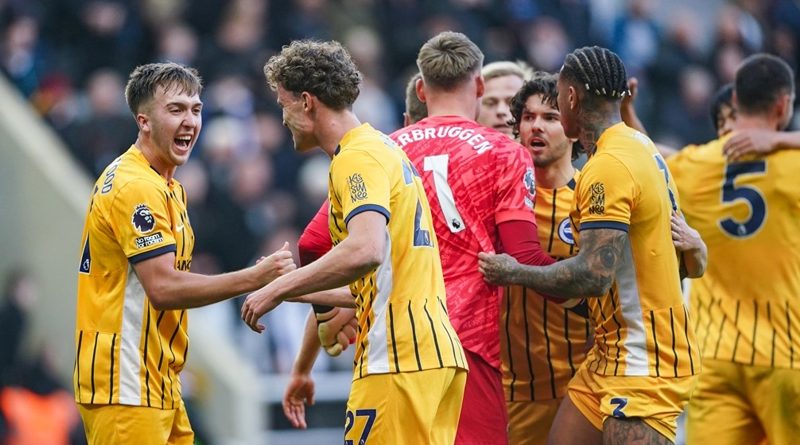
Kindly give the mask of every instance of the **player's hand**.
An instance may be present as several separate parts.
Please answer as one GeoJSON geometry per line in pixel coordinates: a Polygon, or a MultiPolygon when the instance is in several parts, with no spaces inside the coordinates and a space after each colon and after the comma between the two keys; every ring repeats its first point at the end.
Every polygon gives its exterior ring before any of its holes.
{"type": "Polygon", "coordinates": [[[482,252],[478,255],[479,271],[484,275],[484,279],[488,282],[497,285],[502,285],[515,284],[511,279],[515,270],[519,265],[515,258],[507,254],[493,254],[482,252]]]}
{"type": "Polygon", "coordinates": [[[318,322],[318,335],[321,345],[328,355],[333,356],[337,356],[348,347],[351,342],[355,340],[358,330],[358,322],[355,316],[355,309],[351,308],[342,308],[336,307],[327,312],[315,314],[318,322]]]}
{"type": "Polygon", "coordinates": [[[256,268],[258,272],[258,276],[263,286],[271,282],[275,279],[296,269],[292,254],[289,248],[289,243],[285,242],[282,248],[266,257],[262,257],[256,261],[256,268]]]}
{"type": "Polygon", "coordinates": [[[265,326],[257,321],[264,315],[269,312],[279,305],[281,301],[278,295],[274,294],[269,285],[268,285],[252,293],[246,298],[241,310],[241,318],[253,331],[260,333],[264,331],[265,326]]]}
{"type": "Polygon", "coordinates": [[[775,132],[767,130],[755,129],[737,130],[726,142],[723,147],[723,154],[730,160],[737,160],[749,154],[764,154],[773,151],[777,148],[775,142],[775,132]]]}
{"type": "Polygon", "coordinates": [[[702,248],[703,242],[698,232],[687,224],[683,217],[674,212],[671,216],[671,232],[673,243],[676,249],[683,252],[702,248]]]}
{"type": "Polygon", "coordinates": [[[314,406],[314,382],[309,374],[293,374],[291,376],[282,401],[283,410],[285,415],[294,428],[305,429],[307,428],[305,416],[305,405],[314,406]]]}

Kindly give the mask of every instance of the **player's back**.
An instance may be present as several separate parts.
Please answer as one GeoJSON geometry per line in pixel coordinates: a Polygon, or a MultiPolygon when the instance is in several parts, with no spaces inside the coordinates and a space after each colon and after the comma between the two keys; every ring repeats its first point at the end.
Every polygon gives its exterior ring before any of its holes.
{"type": "Polygon", "coordinates": [[[700,233],[708,248],[708,266],[703,278],[693,281],[691,290],[692,306],[704,357],[762,366],[790,367],[800,365],[800,331],[793,327],[800,318],[800,307],[795,303],[800,291],[800,208],[800,150],[785,150],[759,157],[729,163],[721,153],[727,136],[704,145],[688,147],[669,159],[669,165],[683,197],[682,207],[688,223],[700,233]]]}
{"type": "Polygon", "coordinates": [[[481,126],[475,122],[458,116],[432,116],[390,135],[403,149],[422,175],[424,187],[431,205],[435,231],[439,240],[450,318],[465,348],[482,356],[491,364],[499,368],[499,336],[498,327],[500,288],[488,285],[478,271],[477,254],[481,251],[500,251],[497,224],[514,219],[535,220],[532,211],[534,188],[532,163],[524,148],[501,133],[481,126]]]}

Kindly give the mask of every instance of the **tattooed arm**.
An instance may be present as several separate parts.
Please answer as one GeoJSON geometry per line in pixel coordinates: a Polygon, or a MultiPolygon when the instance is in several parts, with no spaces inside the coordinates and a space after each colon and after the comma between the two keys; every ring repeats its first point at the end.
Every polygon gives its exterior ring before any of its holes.
{"type": "Polygon", "coordinates": [[[627,232],[614,229],[597,228],[581,231],[581,249],[577,256],[543,267],[521,265],[509,255],[479,254],[479,267],[486,280],[494,284],[503,285],[517,284],[533,289],[541,293],[564,299],[579,297],[597,297],[605,295],[611,287],[618,266],[624,259],[624,248],[629,243],[627,232]]]}

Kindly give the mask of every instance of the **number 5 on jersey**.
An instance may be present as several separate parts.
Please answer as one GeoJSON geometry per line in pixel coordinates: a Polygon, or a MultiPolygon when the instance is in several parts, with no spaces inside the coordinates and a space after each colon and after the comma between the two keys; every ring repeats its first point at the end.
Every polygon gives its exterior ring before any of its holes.
{"type": "Polygon", "coordinates": [[[744,185],[736,186],[735,181],[739,175],[764,175],[766,171],[766,162],[762,160],[732,163],[726,166],[724,183],[721,189],[721,201],[726,204],[742,200],[747,204],[750,210],[750,215],[744,221],[738,221],[731,217],[724,218],[718,222],[720,228],[728,235],[735,238],[746,238],[756,233],[764,224],[767,212],[766,200],[761,192],[757,187],[750,185],[744,185]]]}

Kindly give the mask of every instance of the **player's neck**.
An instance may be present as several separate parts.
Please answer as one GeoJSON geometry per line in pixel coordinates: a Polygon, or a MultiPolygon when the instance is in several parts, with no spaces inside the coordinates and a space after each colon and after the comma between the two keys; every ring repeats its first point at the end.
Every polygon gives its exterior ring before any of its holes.
{"type": "Polygon", "coordinates": [[[151,167],[169,182],[173,177],[176,170],[177,166],[168,162],[163,160],[158,154],[156,149],[144,138],[140,135],[137,139],[134,144],[140,151],[151,167]]]}
{"type": "Polygon", "coordinates": [[[575,173],[575,169],[572,164],[569,156],[565,156],[544,167],[535,167],[535,179],[537,187],[549,189],[556,189],[567,185],[573,177],[575,173]]]}
{"type": "Polygon", "coordinates": [[[315,130],[320,147],[332,158],[336,150],[344,136],[347,132],[361,125],[361,123],[354,113],[350,110],[335,111],[329,110],[324,118],[320,119],[319,127],[315,130]]]}
{"type": "Polygon", "coordinates": [[[735,129],[739,130],[758,129],[775,131],[779,129],[780,126],[777,120],[765,115],[750,115],[739,113],[736,118],[735,129]]]}
{"type": "Polygon", "coordinates": [[[596,144],[601,135],[605,130],[622,121],[618,105],[616,107],[611,103],[607,103],[582,110],[580,118],[581,120],[580,130],[578,139],[588,156],[592,156],[597,149],[596,144]]]}
{"type": "Polygon", "coordinates": [[[452,93],[446,92],[442,92],[432,93],[427,96],[426,101],[429,116],[459,116],[473,121],[477,118],[479,103],[475,97],[456,91],[452,93]]]}

